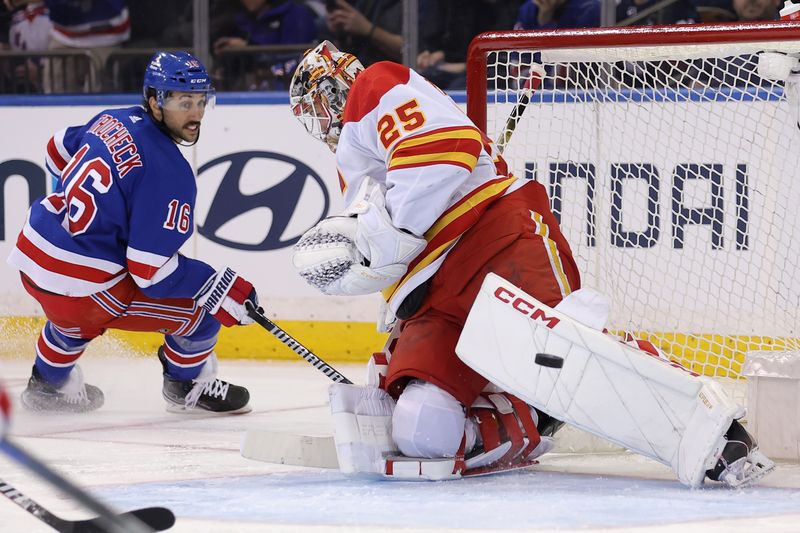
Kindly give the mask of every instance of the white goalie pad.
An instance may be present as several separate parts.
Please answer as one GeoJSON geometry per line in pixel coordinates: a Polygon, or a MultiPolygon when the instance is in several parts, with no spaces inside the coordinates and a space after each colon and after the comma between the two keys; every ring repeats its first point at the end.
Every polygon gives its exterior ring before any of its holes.
{"type": "Polygon", "coordinates": [[[729,399],[717,384],[622,343],[544,304],[491,272],[486,278],[474,303],[456,348],[457,355],[472,368],[498,386],[558,419],[670,466],[681,482],[693,487],[701,485],[708,469],[713,468],[725,444],[724,435],[734,419],[744,414],[742,408],[729,399]],[[537,353],[545,353],[563,358],[563,368],[542,366],[533,362],[537,353]]]}
{"type": "Polygon", "coordinates": [[[392,417],[395,401],[384,391],[376,387],[371,387],[334,383],[329,388],[330,407],[333,418],[335,444],[339,467],[343,473],[370,473],[383,474],[385,470],[385,457],[397,453],[397,448],[392,438],[392,417]]]}
{"type": "Polygon", "coordinates": [[[345,474],[378,474],[393,480],[439,480],[459,478],[463,469],[463,459],[450,458],[438,459],[410,458],[401,456],[392,438],[392,414],[395,404],[394,400],[383,390],[375,387],[340,384],[332,384],[329,389],[330,403],[334,426],[334,440],[338,467],[345,474]]]}

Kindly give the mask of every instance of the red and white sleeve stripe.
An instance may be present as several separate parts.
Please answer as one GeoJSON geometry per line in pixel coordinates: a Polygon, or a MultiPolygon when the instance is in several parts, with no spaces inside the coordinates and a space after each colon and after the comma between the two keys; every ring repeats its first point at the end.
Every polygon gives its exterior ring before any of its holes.
{"type": "Polygon", "coordinates": [[[49,140],[47,144],[46,155],[46,166],[48,171],[59,179],[63,171],[72,157],[72,156],[67,150],[64,145],[64,138],[66,131],[66,127],[53,135],[49,140]]]}
{"type": "Polygon", "coordinates": [[[179,255],[176,253],[169,257],[136,249],[129,246],[126,253],[128,268],[129,273],[139,287],[146,288],[158,283],[173,273],[178,268],[179,262],[179,255]]]}

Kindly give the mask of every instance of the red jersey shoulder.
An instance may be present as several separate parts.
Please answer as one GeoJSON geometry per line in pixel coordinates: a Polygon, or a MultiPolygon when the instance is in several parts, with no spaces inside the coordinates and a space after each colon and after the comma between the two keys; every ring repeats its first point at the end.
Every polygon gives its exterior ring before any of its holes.
{"type": "Polygon", "coordinates": [[[358,75],[349,92],[343,115],[343,123],[356,122],[360,120],[371,111],[376,108],[382,96],[394,87],[408,82],[410,77],[410,69],[403,65],[387,61],[383,61],[371,65],[358,75]]]}

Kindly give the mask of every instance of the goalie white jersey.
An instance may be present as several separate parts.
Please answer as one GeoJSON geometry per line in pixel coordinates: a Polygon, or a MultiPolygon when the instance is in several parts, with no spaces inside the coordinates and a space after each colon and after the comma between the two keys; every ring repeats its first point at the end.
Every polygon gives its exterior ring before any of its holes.
{"type": "Polygon", "coordinates": [[[504,159],[494,153],[492,144],[447,95],[406,66],[381,61],[359,74],[349,93],[344,111],[344,124],[337,149],[337,164],[340,185],[347,205],[354,201],[363,180],[368,176],[386,188],[386,207],[396,227],[426,238],[427,246],[410,264],[405,276],[382,292],[393,313],[408,293],[435,273],[449,250],[462,234],[473,226],[491,202],[523,185],[508,172],[504,159]]]}

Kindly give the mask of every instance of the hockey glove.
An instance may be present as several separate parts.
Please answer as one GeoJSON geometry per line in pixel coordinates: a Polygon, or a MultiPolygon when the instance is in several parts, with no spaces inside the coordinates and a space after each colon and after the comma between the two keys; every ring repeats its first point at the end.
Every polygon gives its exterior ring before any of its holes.
{"type": "Polygon", "coordinates": [[[205,285],[196,298],[197,303],[218,320],[223,325],[227,327],[238,325],[245,325],[254,323],[253,319],[248,315],[245,305],[245,301],[250,301],[258,309],[258,297],[252,284],[240,276],[229,267],[219,271],[207,281],[205,285]]]}
{"type": "Polygon", "coordinates": [[[395,227],[386,209],[384,196],[379,190],[351,205],[345,213],[351,216],[328,217],[304,234],[294,247],[293,264],[308,283],[329,295],[362,295],[377,292],[397,282],[406,273],[409,263],[428,245],[425,240],[395,227]]]}

